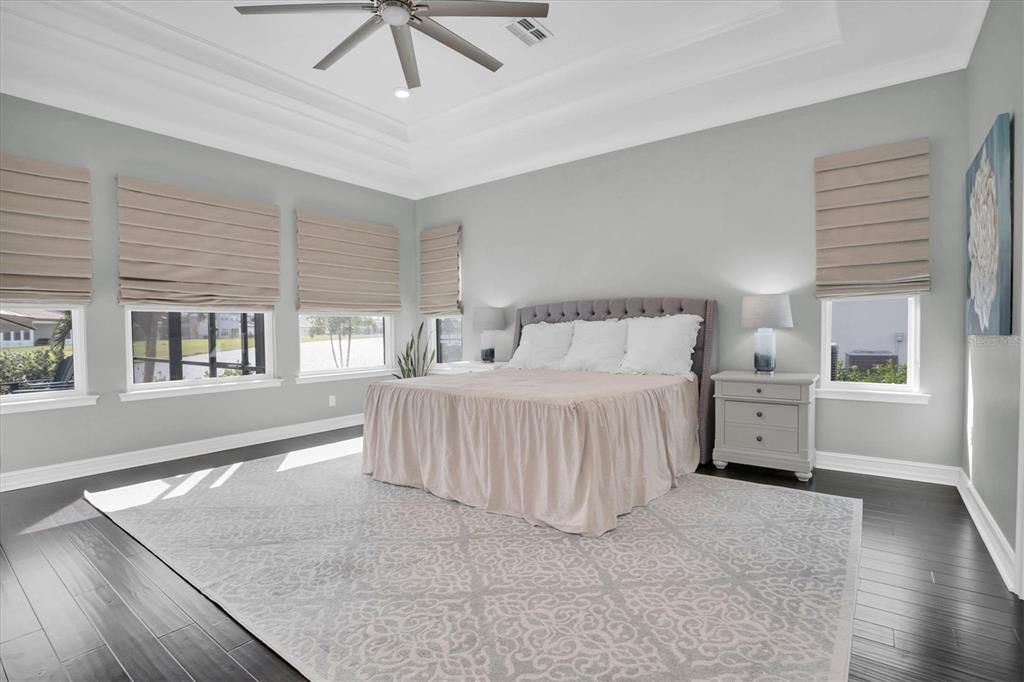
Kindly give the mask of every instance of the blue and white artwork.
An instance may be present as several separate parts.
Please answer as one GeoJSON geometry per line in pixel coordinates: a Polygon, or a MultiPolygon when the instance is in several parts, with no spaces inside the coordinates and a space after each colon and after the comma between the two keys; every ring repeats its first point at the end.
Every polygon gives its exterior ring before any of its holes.
{"type": "Polygon", "coordinates": [[[967,225],[968,235],[968,295],[966,309],[966,331],[968,335],[1011,335],[1012,269],[1011,143],[1011,115],[1005,113],[998,116],[966,174],[967,225]]]}

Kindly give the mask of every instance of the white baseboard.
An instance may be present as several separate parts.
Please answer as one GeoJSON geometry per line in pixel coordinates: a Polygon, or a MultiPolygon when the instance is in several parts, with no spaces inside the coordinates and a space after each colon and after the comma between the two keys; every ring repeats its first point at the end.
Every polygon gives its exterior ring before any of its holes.
{"type": "Polygon", "coordinates": [[[1024,585],[1016,585],[1014,580],[1015,562],[1014,550],[1001,531],[973,485],[961,467],[830,452],[817,451],[816,458],[817,468],[952,486],[956,487],[999,573],[1008,589],[1024,597],[1024,585]]]}
{"type": "Polygon", "coordinates": [[[363,414],[344,416],[186,442],[64,463],[7,472],[0,474],[0,492],[40,485],[113,471],[243,447],[359,425],[363,424],[363,414]]]}
{"type": "Polygon", "coordinates": [[[832,452],[817,451],[815,464],[817,468],[906,480],[954,486],[958,485],[962,471],[961,467],[918,462],[832,452]]]}
{"type": "Polygon", "coordinates": [[[983,540],[996,567],[1008,589],[1024,598],[1024,586],[1016,585],[1014,575],[1016,567],[1014,550],[999,527],[965,472],[961,469],[957,487],[977,529],[983,540]]]}

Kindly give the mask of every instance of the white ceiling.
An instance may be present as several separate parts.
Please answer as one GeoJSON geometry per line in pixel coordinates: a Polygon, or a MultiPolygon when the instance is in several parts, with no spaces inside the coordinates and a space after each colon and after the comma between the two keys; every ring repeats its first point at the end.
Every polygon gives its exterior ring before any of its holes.
{"type": "Polygon", "coordinates": [[[71,110],[413,198],[419,198],[613,150],[966,67],[987,7],[987,1],[817,0],[694,1],[672,0],[555,0],[545,23],[555,38],[528,48],[504,28],[507,18],[445,18],[440,22],[506,63],[494,74],[414,31],[414,40],[423,86],[408,100],[396,100],[391,91],[404,82],[391,36],[380,30],[325,73],[311,67],[365,19],[362,15],[334,14],[240,16],[228,0],[80,1],[5,0],[0,6],[0,91],[71,110]]]}

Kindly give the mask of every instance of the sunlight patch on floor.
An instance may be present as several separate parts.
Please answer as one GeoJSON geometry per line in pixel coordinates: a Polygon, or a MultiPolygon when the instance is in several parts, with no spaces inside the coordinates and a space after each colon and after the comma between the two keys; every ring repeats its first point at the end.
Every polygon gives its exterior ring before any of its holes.
{"type": "Polygon", "coordinates": [[[211,473],[212,469],[203,469],[195,472],[191,474],[182,482],[170,492],[165,495],[164,499],[168,499],[185,495],[203,480],[207,476],[211,473]]]}
{"type": "Polygon", "coordinates": [[[99,492],[85,492],[85,496],[93,505],[108,511],[115,511],[127,509],[147,504],[157,499],[170,489],[171,485],[162,480],[154,480],[99,492]]]}
{"type": "Polygon", "coordinates": [[[215,481],[210,487],[212,489],[222,486],[239,467],[243,464],[239,462],[231,465],[215,481]]]}
{"type": "Polygon", "coordinates": [[[351,439],[291,452],[288,453],[277,470],[279,472],[321,462],[348,456],[360,454],[363,448],[363,437],[359,437],[351,439]]]}

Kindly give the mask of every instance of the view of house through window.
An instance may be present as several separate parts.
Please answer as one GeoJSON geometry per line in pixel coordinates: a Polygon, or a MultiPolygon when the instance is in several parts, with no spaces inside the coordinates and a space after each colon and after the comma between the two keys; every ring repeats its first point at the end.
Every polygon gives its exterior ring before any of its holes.
{"type": "Polygon", "coordinates": [[[436,360],[439,364],[462,361],[462,316],[455,315],[435,318],[436,360]]]}
{"type": "Polygon", "coordinates": [[[385,332],[389,321],[384,315],[370,315],[305,314],[299,316],[300,336],[300,373],[310,373],[381,368],[387,367],[385,332]]]}
{"type": "Polygon", "coordinates": [[[49,391],[66,391],[75,389],[74,368],[74,344],[72,310],[6,307],[0,311],[0,395],[8,396],[49,391]]]}
{"type": "Polygon", "coordinates": [[[831,307],[828,368],[823,368],[831,382],[846,382],[908,385],[908,362],[916,353],[913,325],[911,323],[911,297],[865,298],[835,299],[826,303],[831,307]]]}
{"type": "Polygon", "coordinates": [[[267,374],[265,326],[265,314],[249,312],[172,312],[131,310],[131,343],[133,384],[140,384],[173,381],[188,381],[267,374]]]}

